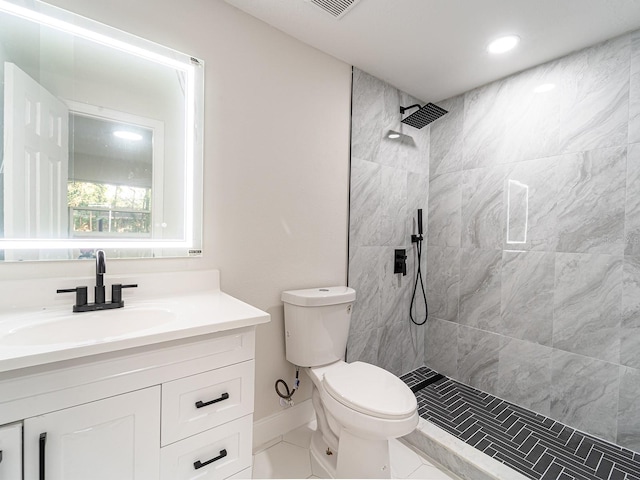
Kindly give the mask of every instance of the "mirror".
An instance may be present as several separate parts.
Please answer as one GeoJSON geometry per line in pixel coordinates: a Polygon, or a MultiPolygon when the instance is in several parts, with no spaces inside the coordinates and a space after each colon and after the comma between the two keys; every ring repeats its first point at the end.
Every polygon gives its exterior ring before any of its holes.
{"type": "Polygon", "coordinates": [[[3,85],[0,100],[1,151],[0,166],[0,260],[15,261],[90,258],[95,249],[104,249],[109,257],[125,258],[191,256],[201,254],[202,212],[203,61],[35,0],[0,0],[0,76],[3,85]]]}

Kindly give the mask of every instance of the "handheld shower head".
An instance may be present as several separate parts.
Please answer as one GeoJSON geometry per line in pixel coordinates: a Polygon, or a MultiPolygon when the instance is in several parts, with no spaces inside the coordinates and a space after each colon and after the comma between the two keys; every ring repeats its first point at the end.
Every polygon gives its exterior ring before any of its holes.
{"type": "Polygon", "coordinates": [[[400,113],[404,114],[406,110],[418,107],[418,110],[400,121],[415,128],[420,129],[449,112],[431,102],[422,107],[418,104],[412,105],[408,107],[400,107],[400,113]]]}

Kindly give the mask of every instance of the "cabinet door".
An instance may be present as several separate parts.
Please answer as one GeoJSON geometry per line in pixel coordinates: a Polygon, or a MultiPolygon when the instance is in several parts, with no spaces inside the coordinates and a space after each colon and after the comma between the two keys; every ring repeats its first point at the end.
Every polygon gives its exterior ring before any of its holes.
{"type": "Polygon", "coordinates": [[[109,480],[145,480],[159,478],[160,420],[160,386],[121,395],[24,420],[24,466],[25,480],[109,480]]]}
{"type": "Polygon", "coordinates": [[[0,479],[18,479],[22,478],[22,424],[9,424],[11,425],[0,426],[0,479]]]}

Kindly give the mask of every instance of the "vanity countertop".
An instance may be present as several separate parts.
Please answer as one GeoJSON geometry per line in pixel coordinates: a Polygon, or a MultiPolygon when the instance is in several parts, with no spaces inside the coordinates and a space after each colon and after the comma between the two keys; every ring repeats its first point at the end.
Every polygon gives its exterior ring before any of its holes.
{"type": "MultiPolygon", "coordinates": [[[[124,294],[126,307],[117,309],[78,313],[71,313],[72,295],[67,297],[65,306],[58,301],[54,305],[29,307],[18,304],[0,310],[0,372],[35,366],[93,355],[173,341],[266,323],[270,320],[270,315],[219,290],[218,271],[210,271],[206,282],[192,282],[202,287],[202,290],[185,289],[185,282],[172,293],[159,291],[155,297],[152,288],[142,288],[142,293],[124,294]]],[[[157,282],[158,278],[144,275],[138,280],[132,277],[126,281],[157,282]]],[[[206,273],[198,272],[201,277],[206,273]]]]}

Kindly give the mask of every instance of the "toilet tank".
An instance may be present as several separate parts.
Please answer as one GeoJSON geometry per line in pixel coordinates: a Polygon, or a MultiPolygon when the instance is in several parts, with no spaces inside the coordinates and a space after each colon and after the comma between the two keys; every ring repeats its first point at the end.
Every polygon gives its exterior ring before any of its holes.
{"type": "Polygon", "coordinates": [[[337,287],[316,288],[300,290],[292,290],[283,292],[281,298],[284,303],[285,339],[286,356],[287,360],[295,365],[309,367],[325,365],[340,360],[344,360],[349,330],[352,309],[356,292],[352,288],[341,286],[337,287]]]}

